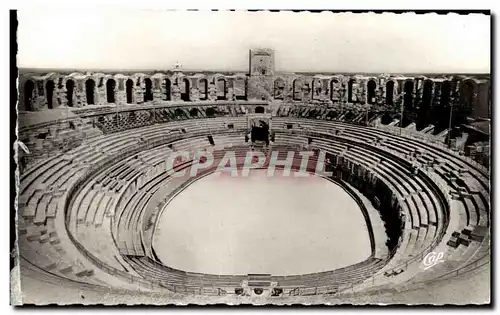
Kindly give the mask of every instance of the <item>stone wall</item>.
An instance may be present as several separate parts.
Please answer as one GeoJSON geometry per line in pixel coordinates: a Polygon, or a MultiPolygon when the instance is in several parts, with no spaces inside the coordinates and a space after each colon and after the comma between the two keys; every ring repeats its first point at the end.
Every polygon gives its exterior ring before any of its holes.
{"type": "Polygon", "coordinates": [[[97,105],[122,105],[172,101],[225,100],[281,100],[285,102],[317,102],[329,104],[339,103],[374,104],[397,107],[404,103],[407,109],[417,110],[422,106],[427,107],[448,106],[454,100],[457,106],[470,108],[476,117],[489,117],[490,80],[466,76],[432,77],[405,77],[383,74],[376,76],[350,75],[278,74],[274,76],[249,76],[245,74],[212,74],[175,72],[148,74],[138,73],[130,75],[119,73],[114,75],[99,73],[73,73],[68,75],[59,73],[52,73],[41,75],[21,74],[19,109],[23,111],[35,111],[56,108],[61,106],[78,107],[97,105]],[[471,98],[460,96],[464,93],[471,94],[471,98]],[[431,97],[423,97],[427,92],[431,97]],[[31,94],[31,102],[26,98],[31,94]]]}
{"type": "Polygon", "coordinates": [[[111,73],[89,72],[59,73],[52,72],[44,74],[24,73],[20,76],[20,92],[19,111],[37,111],[65,107],[112,106],[125,106],[141,104],[161,104],[167,102],[175,102],[255,100],[276,101],[286,103],[305,103],[331,106],[338,103],[379,105],[389,110],[399,111],[403,104],[405,118],[423,125],[433,123],[433,116],[446,115],[453,109],[462,117],[468,116],[479,117],[490,117],[491,84],[489,75],[447,75],[351,74],[280,73],[274,70],[274,51],[270,49],[251,49],[248,73],[193,71],[185,71],[178,63],[172,70],[149,73],[111,73]]]}

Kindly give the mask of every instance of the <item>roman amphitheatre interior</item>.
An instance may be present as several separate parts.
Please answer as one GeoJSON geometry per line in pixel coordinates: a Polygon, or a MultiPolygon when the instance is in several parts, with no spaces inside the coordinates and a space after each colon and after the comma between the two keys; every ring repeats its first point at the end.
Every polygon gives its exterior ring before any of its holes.
{"type": "Polygon", "coordinates": [[[489,173],[490,75],[432,74],[281,73],[274,70],[275,52],[271,49],[251,49],[248,73],[187,71],[178,63],[168,70],[151,72],[37,72],[21,69],[19,80],[19,184],[17,227],[21,286],[24,302],[102,303],[104,297],[115,303],[153,303],[242,301],[263,299],[269,303],[310,303],[431,302],[448,301],[455,303],[487,300],[489,295],[490,259],[490,196],[489,173]],[[224,162],[230,152],[229,166],[224,162]]]}

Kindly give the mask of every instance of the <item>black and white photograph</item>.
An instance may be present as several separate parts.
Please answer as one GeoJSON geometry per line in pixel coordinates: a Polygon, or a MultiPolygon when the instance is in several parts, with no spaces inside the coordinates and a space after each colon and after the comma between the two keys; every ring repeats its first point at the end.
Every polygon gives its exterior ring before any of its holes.
{"type": "Polygon", "coordinates": [[[206,11],[135,9],[17,9],[17,30],[17,90],[15,138],[15,201],[13,206],[14,266],[11,272],[11,305],[210,305],[486,305],[491,303],[492,209],[491,203],[492,135],[491,16],[488,12],[439,14],[410,12],[206,11]]]}

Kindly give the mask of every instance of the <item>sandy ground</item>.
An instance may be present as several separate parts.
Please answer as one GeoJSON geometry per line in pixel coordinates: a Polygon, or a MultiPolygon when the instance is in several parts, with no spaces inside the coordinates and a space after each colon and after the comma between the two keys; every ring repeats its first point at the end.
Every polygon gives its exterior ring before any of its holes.
{"type": "Polygon", "coordinates": [[[357,204],[342,188],[327,180],[316,176],[302,177],[268,176],[265,170],[253,170],[248,177],[234,177],[212,174],[197,181],[174,198],[160,217],[153,243],[157,255],[166,265],[187,271],[218,274],[270,273],[274,275],[303,274],[331,270],[363,261],[370,256],[370,243],[365,220],[357,204]]]}

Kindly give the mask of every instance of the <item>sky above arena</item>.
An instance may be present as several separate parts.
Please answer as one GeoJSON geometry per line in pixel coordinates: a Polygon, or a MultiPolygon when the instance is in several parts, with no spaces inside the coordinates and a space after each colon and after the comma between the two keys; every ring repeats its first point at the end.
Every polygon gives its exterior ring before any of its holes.
{"type": "Polygon", "coordinates": [[[482,15],[392,14],[363,14],[239,12],[183,12],[142,10],[91,10],[82,8],[72,11],[51,9],[18,11],[18,66],[22,68],[122,70],[126,69],[161,70],[170,70],[177,61],[186,69],[195,70],[248,71],[249,49],[261,47],[275,49],[275,63],[277,71],[395,73],[490,73],[490,17],[482,15]]]}

